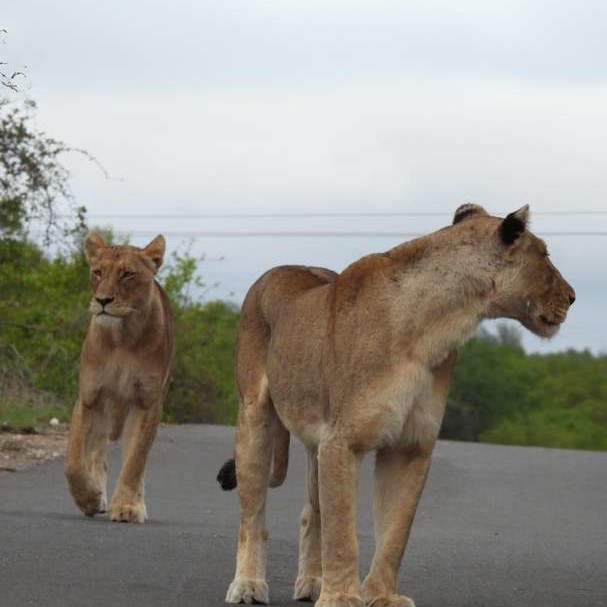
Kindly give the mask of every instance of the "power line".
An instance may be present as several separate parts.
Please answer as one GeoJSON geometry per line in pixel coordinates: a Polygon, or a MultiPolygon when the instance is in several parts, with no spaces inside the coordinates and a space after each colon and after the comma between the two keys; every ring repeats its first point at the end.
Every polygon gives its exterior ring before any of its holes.
{"type": "MultiPolygon", "coordinates": [[[[93,213],[86,215],[90,218],[105,219],[253,219],[258,218],[262,219],[277,218],[332,218],[355,217],[427,217],[452,216],[454,212],[415,212],[320,212],[298,213],[187,213],[133,214],[93,213]]],[[[607,210],[566,210],[564,211],[537,211],[531,212],[535,216],[588,216],[607,215],[607,210]]]]}
{"type": "MultiPolygon", "coordinates": [[[[411,238],[423,236],[429,234],[420,232],[354,231],[164,231],[160,230],[164,236],[176,238],[182,237],[191,238],[295,238],[299,237],[306,238],[324,238],[328,237],[339,238],[375,238],[379,237],[394,238],[411,238]]],[[[537,232],[536,235],[544,237],[558,237],[562,236],[575,237],[602,237],[607,236],[607,231],[596,231],[592,232],[537,232]]],[[[139,231],[117,230],[118,234],[136,237],[155,236],[160,231],[139,231]]]]}

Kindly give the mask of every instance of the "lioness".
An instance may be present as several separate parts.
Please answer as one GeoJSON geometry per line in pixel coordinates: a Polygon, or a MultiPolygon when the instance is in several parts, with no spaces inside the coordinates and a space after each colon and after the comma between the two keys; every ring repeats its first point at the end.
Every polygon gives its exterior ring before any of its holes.
{"type": "Polygon", "coordinates": [[[398,572],[441,423],[457,349],[484,318],[512,317],[543,338],[555,335],[576,295],[551,262],[544,242],[528,231],[528,205],[500,220],[474,204],[458,207],[451,226],[379,254],[364,257],[338,274],[322,268],[278,267],[263,275],[250,289],[243,304],[236,356],[236,373],[240,404],[235,446],[236,479],[229,461],[217,477],[225,488],[239,486],[241,514],[236,573],[227,593],[226,602],[267,603],[265,503],[268,483],[276,485],[284,479],[288,447],[287,432],[296,433],[308,450],[307,499],[301,515],[299,565],[293,598],[316,601],[316,607],[413,607],[413,600],[397,594],[398,572]],[[376,450],[374,510],[376,547],[371,569],[361,586],[358,575],[358,552],[355,522],[358,469],[363,453],[376,450]]]}
{"type": "Polygon", "coordinates": [[[92,233],[85,240],[85,254],[91,269],[90,282],[93,295],[90,306],[91,317],[81,355],[78,399],[74,409],[71,423],[66,471],[70,491],[78,507],[88,516],[107,511],[105,450],[108,440],[118,440],[125,428],[123,444],[123,465],[111,503],[110,520],[143,523],[147,516],[144,498],[144,471],[148,453],[155,437],[168,387],[174,355],[174,327],[169,301],[154,277],[162,263],[165,250],[165,239],[160,235],[143,249],[132,246],[108,246],[100,235],[92,233]]]}

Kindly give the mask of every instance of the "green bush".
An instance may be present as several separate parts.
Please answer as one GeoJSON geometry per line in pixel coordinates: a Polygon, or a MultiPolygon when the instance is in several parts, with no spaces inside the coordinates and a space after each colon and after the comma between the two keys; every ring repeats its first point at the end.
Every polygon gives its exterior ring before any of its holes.
{"type": "Polygon", "coordinates": [[[533,383],[533,373],[525,364],[525,352],[520,348],[501,344],[485,336],[470,341],[460,352],[449,395],[447,410],[441,433],[443,438],[476,441],[484,429],[494,426],[499,419],[509,416],[524,405],[529,388],[533,383]]]}
{"type": "Polygon", "coordinates": [[[233,373],[233,352],[239,320],[238,311],[224,302],[216,301],[204,304],[194,299],[192,291],[200,292],[204,286],[197,274],[197,260],[188,255],[174,255],[162,277],[165,290],[172,302],[176,325],[176,338],[177,348],[175,368],[172,385],[165,411],[167,420],[183,423],[196,422],[219,423],[235,423],[237,409],[233,373]]]}
{"type": "Polygon", "coordinates": [[[461,352],[455,372],[441,435],[444,438],[522,445],[587,449],[607,449],[607,356],[595,356],[588,352],[569,351],[555,354],[527,355],[521,347],[511,343],[507,344],[485,333],[469,342],[461,352]]]}
{"type": "Polygon", "coordinates": [[[88,270],[82,254],[77,252],[50,260],[44,256],[39,248],[29,242],[9,239],[0,239],[0,353],[0,389],[10,383],[14,384],[17,378],[23,385],[50,393],[63,402],[72,402],[76,393],[78,360],[82,338],[87,320],[87,308],[89,296],[86,290],[88,270]]]}

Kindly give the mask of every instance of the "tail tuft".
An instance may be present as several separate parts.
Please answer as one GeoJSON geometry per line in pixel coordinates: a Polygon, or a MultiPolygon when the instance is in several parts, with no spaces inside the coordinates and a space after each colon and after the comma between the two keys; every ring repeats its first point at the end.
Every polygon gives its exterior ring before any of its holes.
{"type": "Polygon", "coordinates": [[[217,480],[223,490],[226,491],[232,490],[237,487],[237,483],[235,461],[234,459],[229,459],[220,469],[217,476],[217,480]]]}

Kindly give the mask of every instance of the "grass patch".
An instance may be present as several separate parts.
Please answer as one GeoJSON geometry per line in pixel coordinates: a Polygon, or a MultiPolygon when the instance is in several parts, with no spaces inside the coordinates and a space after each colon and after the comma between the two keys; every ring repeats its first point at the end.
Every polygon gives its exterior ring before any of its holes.
{"type": "Polygon", "coordinates": [[[36,406],[32,405],[22,405],[1,401],[0,404],[0,425],[6,425],[16,429],[32,426],[47,422],[54,417],[63,422],[69,421],[69,416],[65,408],[59,406],[53,405],[36,406]]]}
{"type": "Polygon", "coordinates": [[[56,418],[63,423],[69,421],[70,413],[67,407],[58,402],[51,399],[45,395],[29,390],[24,390],[20,393],[0,393],[0,426],[8,426],[15,429],[34,426],[48,422],[51,418],[56,418]]]}

